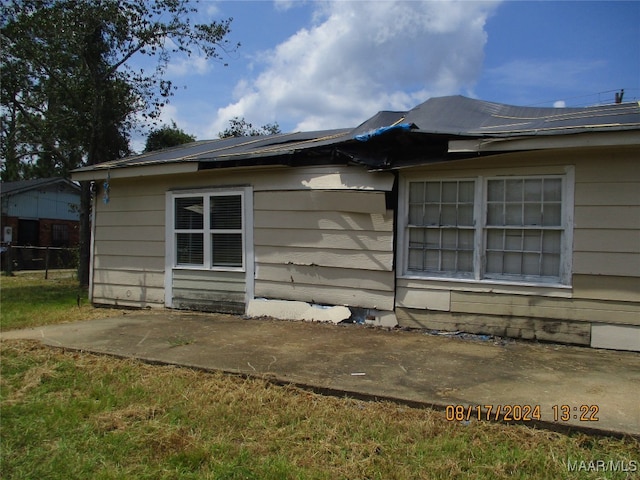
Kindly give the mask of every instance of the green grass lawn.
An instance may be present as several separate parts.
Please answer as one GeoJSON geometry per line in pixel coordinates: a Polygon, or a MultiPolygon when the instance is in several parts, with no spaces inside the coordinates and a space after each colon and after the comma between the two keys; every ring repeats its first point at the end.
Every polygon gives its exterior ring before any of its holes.
{"type": "MultiPolygon", "coordinates": [[[[389,402],[371,402],[324,396],[292,387],[277,386],[261,379],[249,379],[182,368],[144,364],[136,361],[51,348],[32,341],[2,341],[0,369],[0,478],[7,479],[409,479],[474,479],[637,478],[638,472],[568,472],[566,462],[639,462],[640,441],[551,432],[520,425],[507,425],[485,422],[446,422],[443,412],[409,407],[389,402]]],[[[2,278],[2,322],[11,317],[14,325],[64,321],[78,315],[74,283],[2,278]],[[39,302],[28,301],[32,294],[47,290],[39,302]],[[9,306],[5,308],[5,294],[11,291],[9,306]]],[[[114,313],[85,306],[78,309],[90,317],[114,313]]]]}
{"type": "Polygon", "coordinates": [[[12,277],[0,276],[0,329],[5,330],[78,320],[82,319],[91,309],[87,302],[86,290],[79,288],[74,272],[68,271],[49,271],[49,280],[45,280],[43,272],[21,272],[12,277]]]}

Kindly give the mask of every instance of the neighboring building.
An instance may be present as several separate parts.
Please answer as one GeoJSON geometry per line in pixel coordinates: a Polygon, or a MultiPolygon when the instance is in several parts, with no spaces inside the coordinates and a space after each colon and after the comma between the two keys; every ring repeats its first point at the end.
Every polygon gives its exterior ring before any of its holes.
{"type": "MultiPolygon", "coordinates": [[[[0,190],[2,238],[0,240],[3,246],[10,244],[16,246],[49,247],[70,247],[79,245],[79,222],[80,186],[64,178],[46,178],[0,183],[0,190]]],[[[23,249],[16,253],[14,260],[20,260],[19,264],[20,268],[34,268],[43,267],[37,261],[44,256],[23,249]]]]}
{"type": "Polygon", "coordinates": [[[356,129],[205,141],[75,170],[74,180],[108,181],[109,203],[99,201],[103,191],[98,192],[94,210],[90,296],[94,303],[143,307],[165,307],[271,315],[283,318],[342,318],[350,314],[376,324],[463,331],[640,351],[640,106],[635,103],[582,108],[537,108],[508,106],[455,96],[432,99],[407,112],[381,112],[356,129]],[[310,304],[348,307],[329,313],[310,304]]]}

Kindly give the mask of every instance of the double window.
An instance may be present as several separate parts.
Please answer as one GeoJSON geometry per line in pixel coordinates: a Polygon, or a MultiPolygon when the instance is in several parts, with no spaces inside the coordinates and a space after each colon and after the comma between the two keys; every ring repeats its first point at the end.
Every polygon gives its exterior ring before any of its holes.
{"type": "Polygon", "coordinates": [[[173,196],[174,242],[174,265],[181,267],[197,267],[215,269],[244,269],[243,192],[221,192],[202,194],[182,194],[173,196]]]}
{"type": "Polygon", "coordinates": [[[506,177],[412,181],[407,182],[408,207],[405,234],[405,274],[480,280],[487,279],[522,282],[567,283],[569,274],[566,260],[568,255],[568,224],[565,213],[566,205],[566,178],[562,176],[534,176],[528,177],[506,177]]]}

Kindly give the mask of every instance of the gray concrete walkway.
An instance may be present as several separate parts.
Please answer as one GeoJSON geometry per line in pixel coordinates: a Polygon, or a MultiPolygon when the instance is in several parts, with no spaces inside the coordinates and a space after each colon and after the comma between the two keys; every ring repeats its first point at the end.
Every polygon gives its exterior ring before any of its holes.
{"type": "MultiPolygon", "coordinates": [[[[458,418],[495,419],[499,407],[499,419],[509,412],[518,419],[538,406],[541,423],[551,426],[567,426],[606,433],[620,433],[640,436],[640,354],[555,345],[513,341],[501,342],[473,340],[396,330],[392,331],[355,325],[336,325],[268,320],[248,320],[233,316],[162,311],[150,314],[132,313],[112,318],[5,332],[0,333],[0,339],[28,338],[40,340],[48,345],[135,358],[142,360],[258,376],[328,391],[440,407],[465,405],[457,410],[458,418]]],[[[449,408],[448,413],[455,416],[456,410],[449,408]]]]}

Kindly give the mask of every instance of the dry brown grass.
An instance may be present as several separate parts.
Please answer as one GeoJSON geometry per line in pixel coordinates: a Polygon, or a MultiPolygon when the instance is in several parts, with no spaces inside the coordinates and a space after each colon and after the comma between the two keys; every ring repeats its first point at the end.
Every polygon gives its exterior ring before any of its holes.
{"type": "Polygon", "coordinates": [[[636,441],[563,434],[521,426],[474,422],[468,425],[446,421],[442,412],[413,408],[389,402],[372,402],[325,396],[290,386],[278,386],[261,379],[253,379],[168,366],[154,366],[130,360],[52,349],[30,341],[3,341],[2,346],[2,396],[4,464],[14,473],[31,469],[44,478],[81,478],[82,473],[116,469],[117,475],[103,478],[226,478],[597,478],[568,476],[565,463],[568,458],[637,459],[640,444],[636,441]],[[54,444],[60,463],[41,462],[45,450],[49,456],[54,444]],[[73,455],[82,455],[87,466],[71,466],[73,455]],[[21,437],[22,431],[30,431],[29,439],[21,437]]]}

